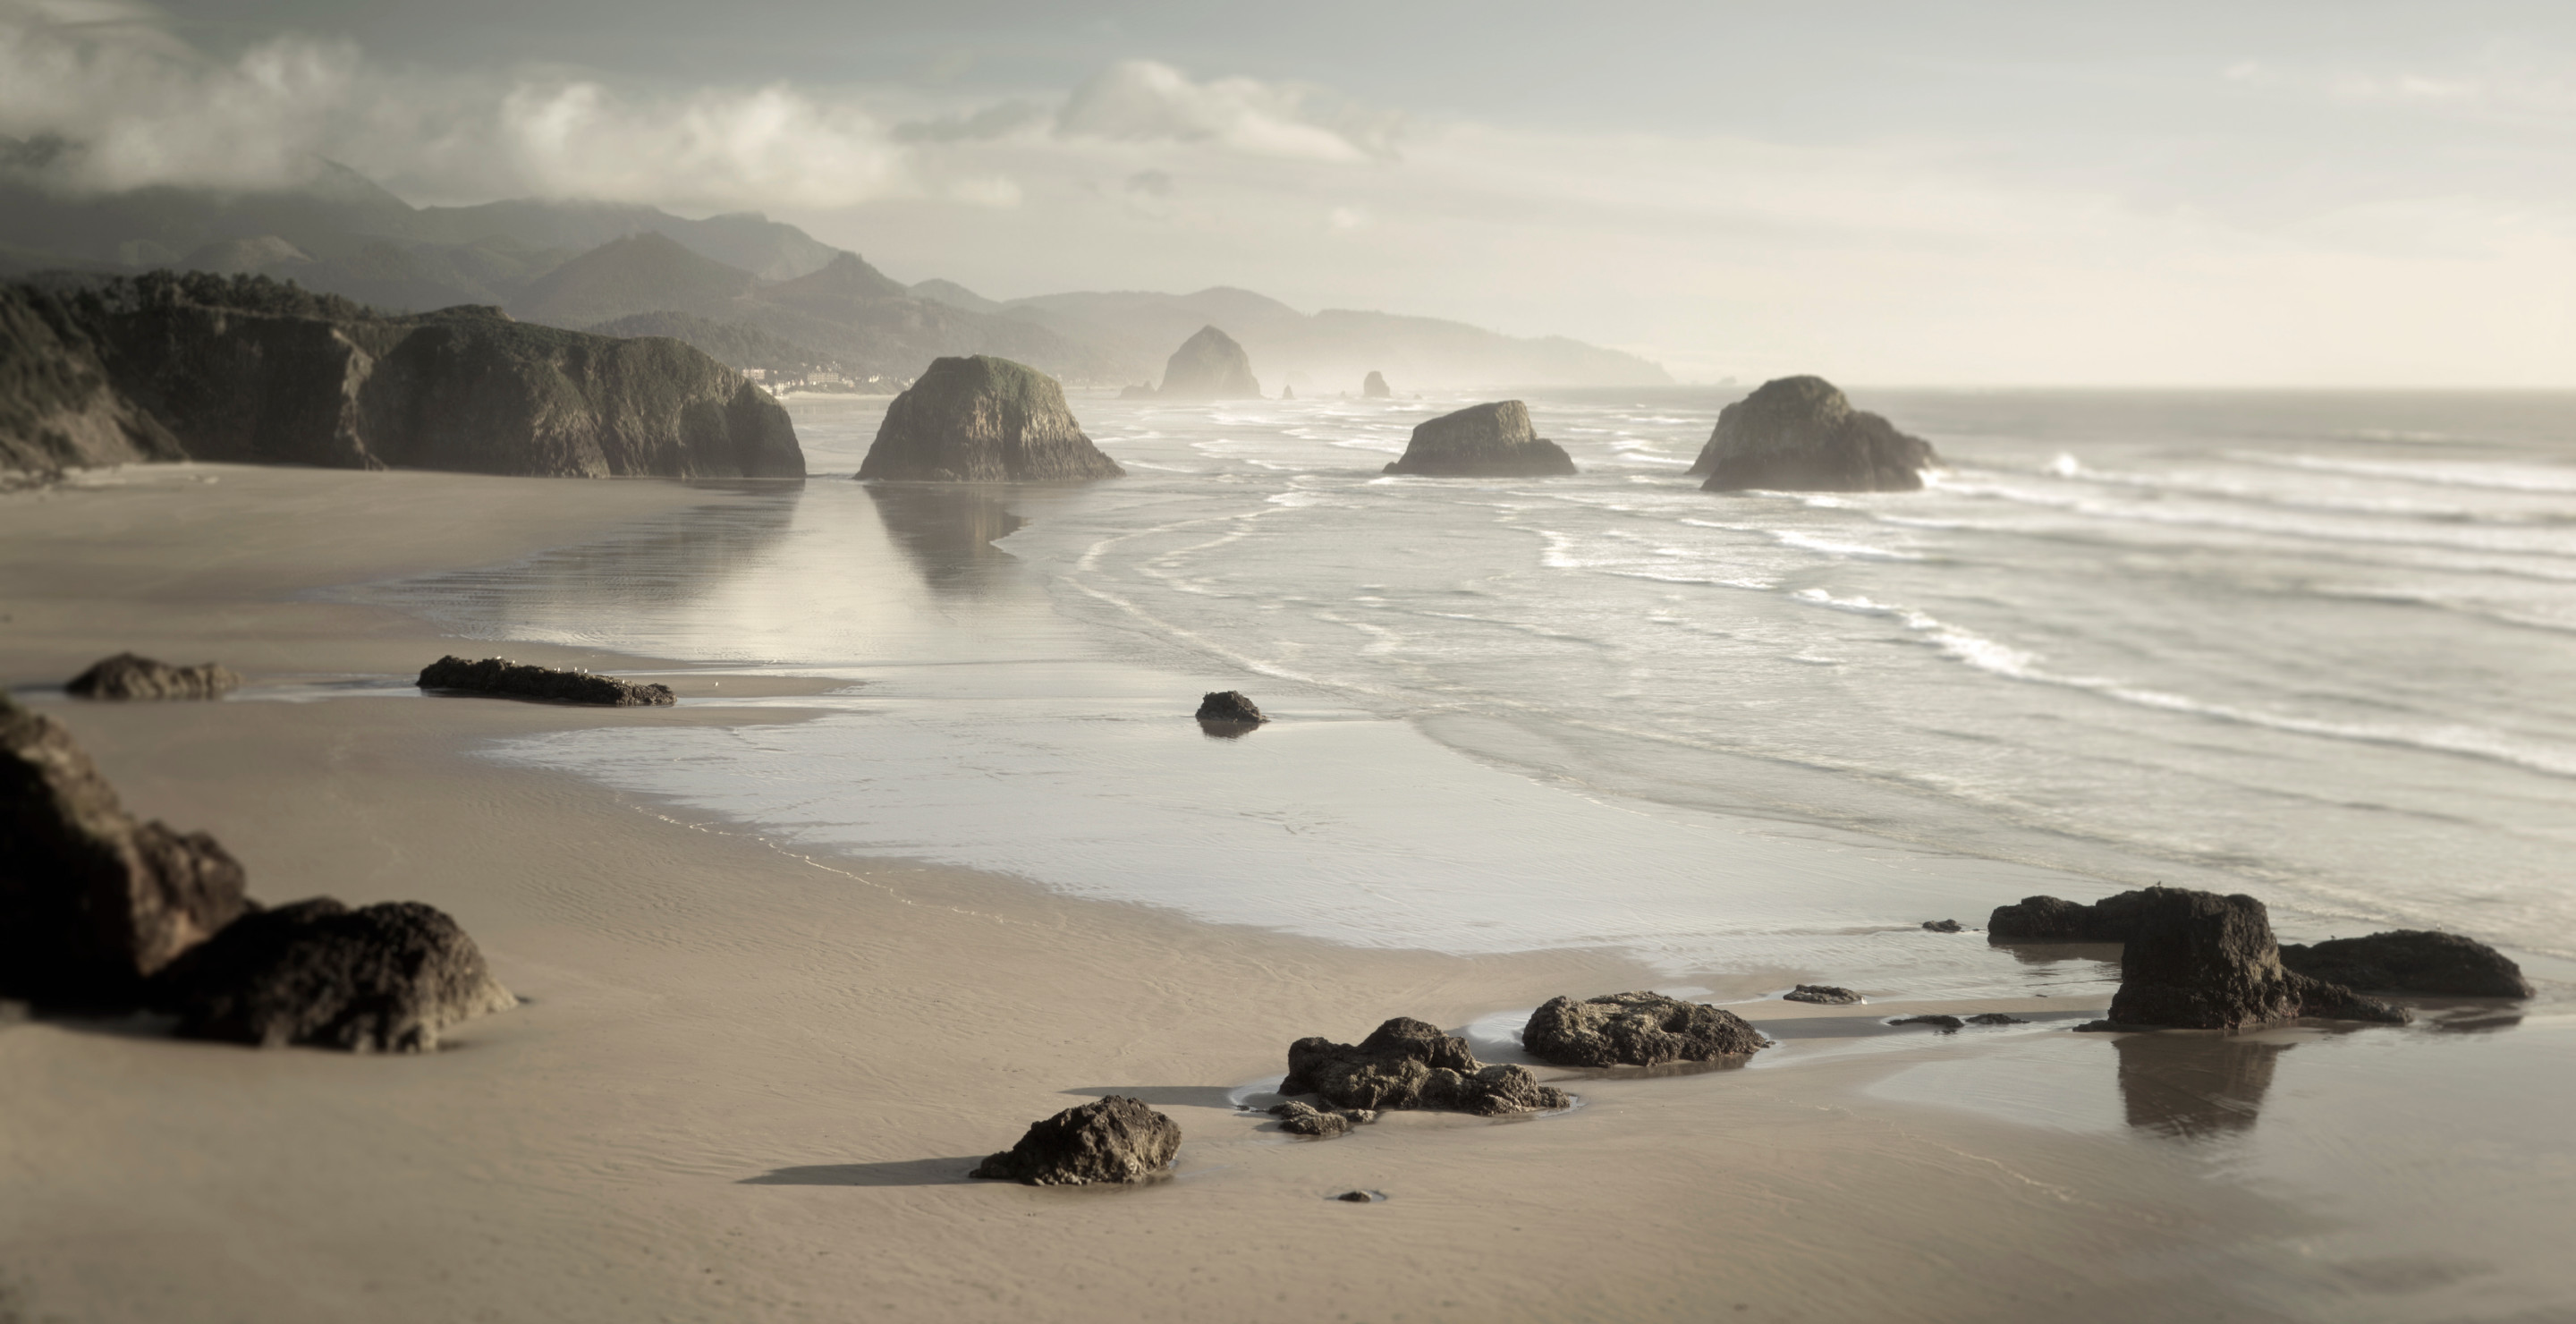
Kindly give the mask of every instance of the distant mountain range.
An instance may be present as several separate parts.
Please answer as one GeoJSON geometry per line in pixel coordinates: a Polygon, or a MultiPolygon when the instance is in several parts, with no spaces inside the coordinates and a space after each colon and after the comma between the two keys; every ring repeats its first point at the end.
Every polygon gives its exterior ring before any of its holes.
{"type": "Polygon", "coordinates": [[[1657,384],[1670,381],[1660,367],[1631,355],[1560,338],[1518,339],[1450,321],[1336,309],[1309,315],[1250,291],[1218,287],[1193,294],[1073,293],[997,302],[944,279],[901,284],[858,257],[752,212],[692,220],[638,205],[517,200],[462,207],[416,208],[353,171],[333,165],[300,189],[231,194],[162,187],[108,195],[65,197],[39,184],[47,148],[0,137],[0,277],[58,270],[111,276],[166,269],[269,275],[394,312],[424,311],[461,304],[498,305],[520,320],[620,335],[672,335],[738,367],[827,366],[858,375],[915,376],[937,355],[987,353],[1026,362],[1080,386],[1152,383],[1172,350],[1204,325],[1219,325],[1247,348],[1265,391],[1357,392],[1367,371],[1384,371],[1400,391],[1424,387],[1657,384]]]}

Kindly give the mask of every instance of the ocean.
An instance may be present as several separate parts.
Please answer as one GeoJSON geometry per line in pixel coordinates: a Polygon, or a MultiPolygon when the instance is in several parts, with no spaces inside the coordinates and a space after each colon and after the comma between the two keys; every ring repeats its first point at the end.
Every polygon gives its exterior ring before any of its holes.
{"type": "Polygon", "coordinates": [[[2106,993],[2117,969],[2097,961],[2033,961],[1920,926],[2044,892],[2086,900],[2155,881],[2257,895],[2286,941],[2434,926],[2497,942],[2547,978],[2576,963],[2576,394],[1856,390],[1855,402],[1934,442],[1945,462],[1921,493],[1713,495],[1682,475],[1734,388],[1528,392],[1534,421],[1577,460],[1576,478],[1469,481],[1381,476],[1415,423],[1480,397],[1172,403],[1074,399],[1087,430],[1130,476],[1080,487],[985,490],[866,487],[851,480],[886,402],[822,397],[791,400],[814,479],[713,491],[708,505],[512,565],[341,591],[423,614],[472,639],[542,639],[686,661],[843,679],[821,717],[727,730],[595,728],[503,744],[492,758],[565,770],[816,853],[927,859],[1003,872],[1060,891],[1352,943],[1484,952],[1581,945],[1629,952],[1680,987],[1825,979],[1881,998],[2106,993]],[[1239,740],[1203,735],[1189,716],[1205,689],[1244,689],[1278,720],[1239,740]]]}

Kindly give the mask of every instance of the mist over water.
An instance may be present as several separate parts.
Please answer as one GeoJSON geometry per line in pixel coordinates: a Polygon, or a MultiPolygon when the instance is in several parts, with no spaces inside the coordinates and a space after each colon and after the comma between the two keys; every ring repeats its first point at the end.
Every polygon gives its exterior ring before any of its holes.
{"type": "MultiPolygon", "coordinates": [[[[1003,868],[1058,887],[1349,940],[1484,950],[1585,941],[1627,947],[1672,970],[1830,968],[1917,990],[2017,987],[2010,958],[1897,930],[2047,889],[2087,897],[2156,880],[2261,895],[2287,938],[2435,925],[2560,958],[2576,954],[2576,902],[2563,864],[2576,837],[2576,396],[1869,392],[1857,402],[1936,442],[1949,464],[1920,494],[1706,494],[1682,474],[1733,389],[1528,394],[1535,421],[1582,466],[1579,478],[1491,481],[1381,477],[1413,425],[1460,400],[1074,404],[1129,478],[1077,488],[970,494],[860,487],[837,478],[503,574],[374,589],[474,634],[571,639],[655,655],[808,668],[863,680],[846,717],[742,733],[589,731],[506,751],[787,830],[810,844],[1003,868]],[[1289,718],[1231,748],[1199,738],[1184,715],[1199,686],[1240,685],[1289,718]]],[[[815,473],[855,471],[884,402],[794,402],[815,473]]]]}

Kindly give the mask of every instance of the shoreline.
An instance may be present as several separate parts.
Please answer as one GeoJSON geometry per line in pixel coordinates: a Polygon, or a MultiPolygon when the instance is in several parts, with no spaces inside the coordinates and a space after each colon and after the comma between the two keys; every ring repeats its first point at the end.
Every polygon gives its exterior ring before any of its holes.
{"type": "MultiPolygon", "coordinates": [[[[2246,1054],[2137,1066],[2108,1036],[1870,1034],[1867,1053],[1807,1038],[1745,1070],[1579,1080],[1573,1114],[1517,1121],[1402,1114],[1337,1142],[1289,1142],[1231,1105],[1303,1033],[1353,1039],[1393,1014],[1467,1027],[1553,995],[1652,985],[1655,974],[1612,953],[1574,948],[1475,956],[1354,947],[1052,892],[1028,880],[903,860],[807,858],[779,842],[657,799],[484,757],[493,740],[614,723],[736,728],[795,722],[811,709],[768,707],[833,684],[513,642],[527,661],[657,670],[689,699],[760,694],[764,707],[605,711],[468,698],[110,706],[49,701],[137,813],[212,832],[248,865],[254,896],[424,899],[457,915],[526,1006],[452,1031],[455,1050],[403,1061],[179,1043],[68,1020],[0,1025],[0,1170],[16,1197],[0,1210],[0,1309],[39,1319],[853,1318],[1661,1318],[2162,1319],[2193,1311],[2227,1318],[2434,1317],[2442,1270],[2371,1286],[2349,1253],[2301,1262],[2285,1247],[2334,1240],[2317,1202],[2211,1177],[2205,1157],[2131,1121],[2106,1133],[1926,1101],[1976,1069],[2081,1112],[2140,1078],[2218,1116],[2247,1101],[2191,1081],[2246,1054]],[[1177,1176],[1140,1191],[1035,1191],[961,1176],[1036,1117],[1114,1090],[1172,1113],[1187,1136],[1177,1176]],[[1390,1196],[1359,1209],[1326,1198],[1353,1186],[1390,1196]]],[[[401,674],[460,644],[386,608],[296,597],[333,583],[491,563],[720,495],[668,485],[546,485],[532,495],[457,476],[225,470],[218,485],[140,487],[24,521],[0,545],[1,679],[60,677],[117,648],[227,661],[267,686],[288,675],[401,674]]],[[[2343,1054],[2351,1039],[2294,1029],[2254,1058],[2343,1054]]],[[[1854,1008],[1799,1008],[1762,1019],[1856,1020],[1854,1008]]]]}

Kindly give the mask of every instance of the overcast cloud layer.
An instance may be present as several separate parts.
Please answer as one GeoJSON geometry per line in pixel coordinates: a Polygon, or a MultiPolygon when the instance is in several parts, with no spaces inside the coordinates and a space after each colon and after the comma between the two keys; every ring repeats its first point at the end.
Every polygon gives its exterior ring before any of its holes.
{"type": "Polygon", "coordinates": [[[2065,7],[1814,6],[1798,14],[1649,7],[1571,18],[1562,9],[1306,9],[1295,23],[1144,4],[1083,13],[989,2],[855,15],[846,7],[556,4],[356,7],[226,0],[162,11],[116,0],[0,0],[0,133],[75,143],[54,167],[63,188],[289,185],[328,156],[424,203],[532,195],[639,201],[688,212],[766,209],[909,280],[945,275],[997,298],[1075,288],[1253,287],[1301,306],[1375,307],[1456,317],[1519,334],[1561,333],[1644,352],[1689,379],[1812,371],[1856,382],[2576,385],[2576,45],[2555,9],[2272,5],[2071,20],[2065,7]]]}

